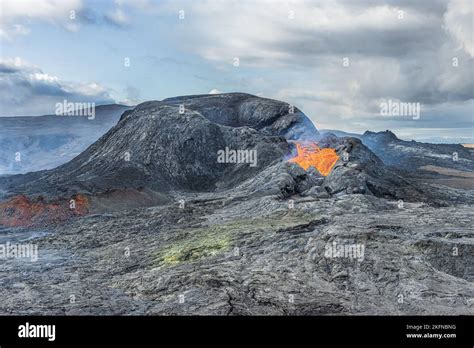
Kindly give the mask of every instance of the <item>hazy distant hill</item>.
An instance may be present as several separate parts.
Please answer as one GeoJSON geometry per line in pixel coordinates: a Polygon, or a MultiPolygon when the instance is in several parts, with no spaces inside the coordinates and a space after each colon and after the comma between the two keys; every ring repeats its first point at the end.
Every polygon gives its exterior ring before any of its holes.
{"type": "Polygon", "coordinates": [[[413,141],[407,141],[399,139],[393,132],[389,131],[375,132],[367,131],[363,134],[347,133],[342,131],[328,130],[322,130],[321,134],[332,133],[340,137],[354,137],[358,138],[381,159],[385,164],[408,170],[414,170],[423,166],[432,165],[457,169],[473,171],[474,166],[473,158],[470,150],[459,144],[435,144],[413,141]]]}
{"type": "Polygon", "coordinates": [[[31,117],[0,117],[0,175],[7,174],[16,174],[53,168],[70,160],[82,152],[113,126],[115,125],[124,111],[132,108],[124,105],[110,104],[95,107],[95,119],[89,119],[85,116],[64,116],[50,115],[31,117]]]}

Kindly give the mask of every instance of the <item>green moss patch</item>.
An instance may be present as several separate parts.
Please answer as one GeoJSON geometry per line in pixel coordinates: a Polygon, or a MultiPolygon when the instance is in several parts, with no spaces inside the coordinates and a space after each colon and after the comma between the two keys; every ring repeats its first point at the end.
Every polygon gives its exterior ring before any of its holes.
{"type": "MultiPolygon", "coordinates": [[[[152,255],[155,261],[159,266],[168,266],[177,265],[183,263],[198,261],[202,259],[215,256],[230,251],[233,247],[233,240],[237,239],[244,234],[249,236],[245,238],[247,242],[251,242],[255,236],[250,236],[254,233],[265,233],[267,238],[273,238],[273,233],[277,233],[283,229],[290,229],[302,224],[306,224],[315,218],[314,216],[305,215],[301,216],[292,216],[287,214],[275,216],[260,219],[236,220],[203,228],[199,228],[190,230],[186,238],[174,241],[169,244],[164,246],[152,255]]],[[[262,239],[262,235],[258,235],[258,239],[262,239]]]]}

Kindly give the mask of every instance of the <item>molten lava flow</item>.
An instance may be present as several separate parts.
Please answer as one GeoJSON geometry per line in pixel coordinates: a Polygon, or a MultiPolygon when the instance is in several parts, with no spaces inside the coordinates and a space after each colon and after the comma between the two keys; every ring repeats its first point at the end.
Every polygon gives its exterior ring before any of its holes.
{"type": "Polygon", "coordinates": [[[296,142],[297,151],[297,155],[293,158],[288,161],[299,165],[306,170],[311,166],[317,169],[323,176],[327,176],[329,174],[339,158],[335,150],[331,148],[325,148],[321,149],[316,143],[304,143],[296,142]]]}

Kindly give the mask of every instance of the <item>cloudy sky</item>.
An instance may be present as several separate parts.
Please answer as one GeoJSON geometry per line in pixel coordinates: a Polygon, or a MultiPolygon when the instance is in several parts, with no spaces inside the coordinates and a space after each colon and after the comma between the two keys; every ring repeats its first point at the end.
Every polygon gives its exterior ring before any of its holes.
{"type": "Polygon", "coordinates": [[[118,0],[0,0],[0,116],[38,115],[54,113],[55,103],[60,101],[135,104],[143,101],[180,95],[238,91],[286,101],[301,108],[320,129],[337,129],[352,132],[393,129],[401,138],[434,141],[473,142],[474,80],[473,0],[432,0],[422,1],[392,0],[251,1],[199,0],[188,1],[118,0]],[[380,104],[390,99],[396,102],[421,103],[421,118],[380,115],[380,104]]]}

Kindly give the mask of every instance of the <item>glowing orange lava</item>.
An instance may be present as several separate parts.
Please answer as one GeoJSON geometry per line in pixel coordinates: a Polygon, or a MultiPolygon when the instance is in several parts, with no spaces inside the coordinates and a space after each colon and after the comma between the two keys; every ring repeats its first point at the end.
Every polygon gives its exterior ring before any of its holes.
{"type": "Polygon", "coordinates": [[[299,165],[306,170],[311,166],[317,169],[323,176],[327,176],[329,174],[339,158],[335,150],[331,148],[325,148],[321,149],[316,143],[304,143],[296,142],[297,151],[297,155],[293,158],[288,161],[299,165]]]}

